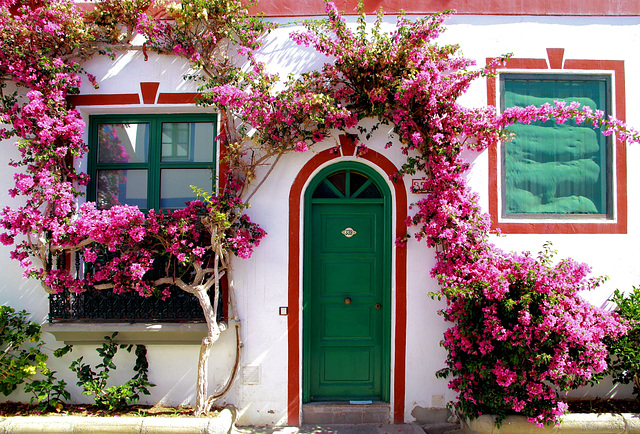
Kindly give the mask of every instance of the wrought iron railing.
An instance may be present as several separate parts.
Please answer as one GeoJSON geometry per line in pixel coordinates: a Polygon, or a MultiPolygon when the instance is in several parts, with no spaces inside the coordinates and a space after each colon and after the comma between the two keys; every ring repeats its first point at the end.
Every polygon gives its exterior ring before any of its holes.
{"type": "MultiPolygon", "coordinates": [[[[157,297],[142,297],[135,293],[116,294],[109,290],[93,291],[88,291],[78,294],[65,291],[59,294],[52,294],[49,298],[49,322],[197,322],[205,322],[202,310],[195,296],[177,288],[173,288],[171,296],[163,301],[157,297]]],[[[223,297],[221,297],[217,307],[219,320],[223,319],[223,297]]]]}
{"type": "MultiPolygon", "coordinates": [[[[193,322],[205,322],[204,315],[200,305],[195,296],[173,286],[170,296],[164,300],[157,296],[143,297],[134,292],[116,294],[111,290],[89,290],[79,294],[73,293],[66,290],[58,294],[50,294],[49,299],[49,322],[193,322]]],[[[88,274],[93,274],[95,265],[91,263],[82,263],[81,254],[74,254],[76,274],[80,275],[79,269],[88,274]]],[[[222,321],[226,319],[226,312],[224,308],[226,297],[225,285],[223,282],[221,293],[217,307],[217,321],[222,321]]],[[[49,256],[49,263],[52,268],[66,269],[69,259],[66,254],[53,257],[49,256]]],[[[149,273],[150,278],[158,277],[160,272],[166,268],[167,261],[161,257],[156,257],[153,262],[154,268],[149,273]]],[[[209,298],[213,304],[212,291],[209,298]]]]}

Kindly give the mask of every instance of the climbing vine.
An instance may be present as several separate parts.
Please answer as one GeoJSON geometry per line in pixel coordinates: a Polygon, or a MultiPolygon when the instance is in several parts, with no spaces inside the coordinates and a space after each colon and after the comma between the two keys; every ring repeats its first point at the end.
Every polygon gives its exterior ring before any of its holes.
{"type": "Polygon", "coordinates": [[[553,263],[549,249],[538,255],[503,252],[490,243],[489,217],[481,211],[476,194],[466,185],[467,164],[460,155],[463,148],[479,151],[509,138],[508,127],[517,122],[575,120],[632,143],[640,141],[639,133],[589,107],[558,102],[540,107],[511,108],[498,115],[494,107],[468,108],[456,102],[475,79],[489,76],[509,56],[504,56],[481,68],[459,54],[459,46],[436,43],[449,12],[414,20],[399,16],[394,32],[384,32],[382,11],[370,26],[362,12],[352,27],[331,3],[326,4],[327,19],[304,21],[305,30],[291,33],[293,41],[313,48],[328,60],[323,68],[285,79],[269,74],[254,54],[260,47],[260,37],[273,26],[248,14],[247,7],[234,0],[185,0],[164,10],[167,20],[159,20],[149,11],[155,5],[145,0],[99,1],[91,12],[81,12],[69,1],[47,0],[35,7],[17,0],[0,0],[0,51],[1,121],[11,127],[1,132],[1,138],[17,137],[21,158],[11,164],[21,168],[10,194],[25,197],[26,205],[3,210],[0,221],[5,230],[0,239],[5,244],[17,244],[12,254],[24,266],[26,275],[41,280],[46,291],[112,289],[117,292],[136,291],[146,296],[174,285],[199,297],[209,328],[201,350],[196,414],[206,411],[213,401],[207,397],[206,372],[208,353],[220,332],[208,295],[211,289],[218,298],[220,277],[230,271],[231,256],[249,257],[265,233],[242,212],[264,178],[258,179],[257,167],[268,165],[267,177],[286,153],[308,151],[338,129],[355,137],[359,155],[367,152],[367,142],[379,125],[390,125],[393,135],[386,147],[397,146],[408,158],[393,180],[397,182],[406,174],[425,173],[424,198],[415,203],[413,216],[407,221],[411,233],[395,242],[401,248],[411,236],[435,249],[436,265],[431,274],[437,277],[448,306],[441,313],[455,324],[446,332],[443,344],[448,351],[447,366],[439,375],[453,375],[450,386],[459,392],[457,408],[467,418],[491,411],[502,417],[511,412],[522,413],[538,424],[555,422],[565,409],[557,399],[557,390],[585,385],[605,370],[603,335],[618,336],[626,330],[616,319],[581,300],[576,291],[597,286],[600,280],[587,279],[588,267],[566,260],[553,263]],[[225,150],[228,170],[217,194],[201,193],[200,198],[179,211],[144,214],[134,207],[118,205],[99,210],[93,202],[77,206],[80,190],[88,181],[86,174],[76,172],[71,162],[88,151],[81,138],[84,126],[78,113],[68,106],[66,96],[78,93],[82,73],[95,84],[95,78],[82,70],[83,61],[96,54],[111,54],[120,49],[138,49],[185,57],[191,64],[202,95],[199,104],[220,110],[224,128],[219,138],[225,150]],[[54,264],[59,256],[79,253],[95,270],[83,276],[54,264]],[[135,30],[148,39],[143,47],[130,46],[135,30]],[[378,121],[365,130],[359,122],[368,117],[378,121]],[[165,264],[165,274],[157,278],[157,263],[165,264]],[[97,262],[98,255],[111,259],[97,262]]]}

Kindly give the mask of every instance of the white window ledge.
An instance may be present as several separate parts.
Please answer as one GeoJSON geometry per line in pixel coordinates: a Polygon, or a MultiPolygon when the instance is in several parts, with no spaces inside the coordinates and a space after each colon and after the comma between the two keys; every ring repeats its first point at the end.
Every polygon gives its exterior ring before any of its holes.
{"type": "MultiPolygon", "coordinates": [[[[115,342],[123,344],[168,345],[200,345],[202,340],[206,335],[206,324],[202,323],[77,323],[55,323],[42,325],[42,331],[53,334],[57,341],[62,341],[66,344],[80,345],[85,344],[101,344],[106,336],[110,336],[117,331],[118,335],[114,338],[115,342]]],[[[221,328],[225,329],[226,324],[222,323],[221,328]]]]}

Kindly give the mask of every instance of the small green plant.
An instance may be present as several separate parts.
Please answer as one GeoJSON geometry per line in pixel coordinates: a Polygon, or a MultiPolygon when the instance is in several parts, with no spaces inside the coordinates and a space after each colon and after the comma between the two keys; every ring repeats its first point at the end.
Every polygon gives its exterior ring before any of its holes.
{"type": "Polygon", "coordinates": [[[43,370],[46,366],[47,357],[41,350],[43,343],[40,339],[40,325],[28,320],[26,311],[16,311],[8,306],[0,306],[0,392],[7,396],[28,378],[43,370]]]}
{"type": "Polygon", "coordinates": [[[156,386],[148,381],[148,364],[146,356],[147,352],[145,345],[135,345],[136,362],[133,369],[136,373],[126,384],[107,387],[107,383],[111,371],[116,369],[113,359],[119,349],[125,349],[130,353],[134,345],[117,344],[113,339],[117,336],[117,331],[110,336],[105,336],[105,342],[96,350],[102,358],[102,362],[95,367],[100,371],[95,373],[89,364],[82,363],[83,357],[78,358],[71,364],[70,369],[74,371],[78,379],[77,385],[83,386],[83,394],[95,397],[95,403],[100,407],[110,410],[121,409],[131,404],[138,402],[141,394],[150,395],[149,388],[156,386]]]}
{"type": "Polygon", "coordinates": [[[608,343],[610,355],[609,372],[613,379],[614,383],[621,384],[626,384],[633,383],[634,387],[633,392],[637,399],[640,399],[640,287],[633,287],[633,290],[627,294],[619,290],[615,291],[611,301],[617,304],[617,312],[630,329],[627,334],[615,340],[611,339],[608,343]]]}
{"type": "MultiPolygon", "coordinates": [[[[40,380],[33,380],[29,383],[25,384],[25,391],[33,394],[30,403],[38,402],[37,407],[39,411],[45,411],[53,409],[60,411],[63,407],[64,400],[70,400],[70,394],[66,389],[67,383],[63,380],[56,380],[55,375],[56,371],[51,371],[46,365],[42,370],[42,374],[46,377],[40,380]]],[[[73,349],[71,345],[67,345],[52,352],[56,358],[60,358],[73,349]]]]}
{"type": "MultiPolygon", "coordinates": [[[[44,343],[41,339],[41,326],[27,319],[28,313],[24,310],[18,311],[8,306],[0,306],[0,392],[7,396],[13,392],[20,384],[25,383],[24,389],[28,393],[32,393],[31,403],[38,402],[38,410],[43,411],[55,408],[60,409],[63,404],[63,400],[68,400],[71,396],[66,389],[66,382],[55,379],[55,371],[51,371],[47,366],[48,355],[44,353],[44,343]],[[31,379],[38,374],[42,374],[45,378],[38,380],[31,379]]],[[[55,357],[61,357],[71,350],[71,346],[66,346],[53,352],[55,357]]]]}
{"type": "Polygon", "coordinates": [[[46,411],[52,409],[59,411],[63,408],[63,401],[70,399],[70,394],[66,389],[67,383],[63,380],[56,380],[55,375],[56,371],[52,371],[48,369],[43,373],[46,377],[41,380],[35,380],[25,385],[25,391],[34,394],[29,403],[33,404],[36,399],[38,403],[37,407],[39,411],[46,411]]]}

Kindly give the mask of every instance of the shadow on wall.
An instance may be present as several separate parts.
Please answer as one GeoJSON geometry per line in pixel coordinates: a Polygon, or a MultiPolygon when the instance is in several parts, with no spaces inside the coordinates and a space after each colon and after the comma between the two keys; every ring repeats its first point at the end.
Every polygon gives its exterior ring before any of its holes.
{"type": "Polygon", "coordinates": [[[257,58],[267,65],[267,70],[271,73],[278,73],[282,81],[286,79],[289,73],[298,74],[321,68],[327,62],[327,58],[323,56],[319,56],[315,49],[298,45],[288,37],[291,31],[304,31],[303,26],[290,26],[275,30],[265,38],[264,44],[258,51],[257,58]]]}

